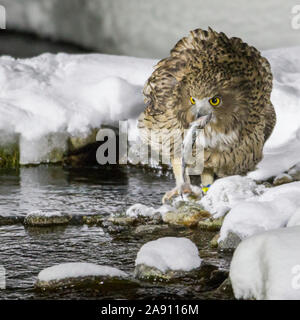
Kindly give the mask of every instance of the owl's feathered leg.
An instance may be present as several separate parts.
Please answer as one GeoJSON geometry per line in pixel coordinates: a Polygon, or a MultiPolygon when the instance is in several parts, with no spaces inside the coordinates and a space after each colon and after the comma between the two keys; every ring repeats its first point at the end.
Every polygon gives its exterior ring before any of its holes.
{"type": "Polygon", "coordinates": [[[214,173],[213,169],[208,168],[204,168],[204,169],[201,175],[201,181],[202,187],[205,187],[212,184],[214,181],[214,173]]]}
{"type": "Polygon", "coordinates": [[[176,187],[169,191],[163,196],[162,201],[164,203],[169,202],[172,198],[185,193],[193,193],[193,191],[190,184],[190,180],[189,175],[182,171],[184,171],[182,164],[182,159],[180,158],[176,158],[171,160],[173,171],[176,181],[176,187]]]}

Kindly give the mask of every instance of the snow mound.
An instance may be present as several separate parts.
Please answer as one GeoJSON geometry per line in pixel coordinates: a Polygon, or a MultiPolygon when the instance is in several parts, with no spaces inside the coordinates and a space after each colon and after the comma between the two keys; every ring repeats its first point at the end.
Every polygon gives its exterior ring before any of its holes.
{"type": "Polygon", "coordinates": [[[266,188],[264,193],[241,202],[235,205],[226,216],[221,229],[219,242],[220,241],[224,240],[230,232],[238,235],[242,239],[246,238],[256,233],[286,226],[293,215],[300,206],[300,182],[295,182],[287,184],[267,189],[266,188]]]}
{"type": "Polygon", "coordinates": [[[236,299],[264,299],[273,300],[282,299],[286,300],[293,299],[300,300],[300,253],[299,249],[300,237],[300,227],[290,227],[292,228],[277,229],[253,236],[243,241],[236,250],[233,257],[230,268],[230,277],[236,299]]]}
{"type": "Polygon", "coordinates": [[[159,269],[160,271],[165,272],[169,270],[176,270],[189,271],[199,267],[202,261],[199,256],[198,250],[195,244],[190,240],[186,238],[169,237],[165,237],[152,241],[151,241],[142,246],[137,255],[135,263],[136,266],[142,264],[159,269]]]}
{"type": "Polygon", "coordinates": [[[258,165],[258,169],[248,174],[249,177],[256,180],[264,180],[277,175],[286,171],[299,162],[300,152],[300,70],[300,46],[293,48],[286,48],[264,51],[263,54],[270,62],[274,78],[273,83],[273,90],[271,96],[271,100],[275,108],[277,118],[277,122],[273,132],[264,147],[264,158],[258,165]]]}
{"type": "Polygon", "coordinates": [[[163,205],[156,209],[152,207],[151,207],[141,204],[138,203],[133,205],[126,210],[126,216],[133,217],[140,217],[138,216],[145,217],[151,217],[156,214],[160,214],[162,216],[167,212],[171,210],[172,208],[171,206],[167,205],[163,205]]]}
{"type": "Polygon", "coordinates": [[[123,277],[121,278],[127,277],[127,274],[119,269],[107,266],[98,265],[90,263],[64,263],[50,267],[49,267],[41,271],[38,275],[38,280],[40,281],[47,282],[56,280],[60,280],[69,278],[73,278],[93,276],[118,277],[123,277]]]}
{"type": "Polygon", "coordinates": [[[207,193],[199,202],[204,208],[216,217],[219,217],[223,215],[228,211],[236,204],[241,201],[251,198],[260,194],[264,192],[266,188],[262,185],[257,185],[253,180],[249,178],[236,175],[219,179],[215,181],[209,189],[207,193]]]}

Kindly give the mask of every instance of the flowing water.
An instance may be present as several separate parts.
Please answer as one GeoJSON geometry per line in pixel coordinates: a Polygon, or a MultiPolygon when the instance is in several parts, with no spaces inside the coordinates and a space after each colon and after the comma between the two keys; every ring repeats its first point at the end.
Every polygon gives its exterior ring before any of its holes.
{"type": "MultiPolygon", "coordinates": [[[[92,290],[49,292],[38,292],[33,288],[37,275],[43,269],[58,263],[71,262],[88,262],[113,266],[131,274],[134,269],[134,262],[139,248],[146,242],[166,235],[162,230],[159,234],[152,234],[140,236],[127,232],[115,234],[110,234],[99,226],[76,225],[49,227],[25,227],[21,224],[0,226],[0,264],[6,268],[6,290],[0,290],[0,299],[64,299],[139,298],[188,298],[201,299],[207,297],[207,292],[202,290],[198,291],[193,279],[187,278],[175,283],[156,284],[150,283],[140,283],[138,287],[121,287],[117,290],[110,290],[102,291],[92,290]]],[[[112,213],[124,212],[127,207],[135,203],[141,203],[153,206],[158,206],[165,191],[173,187],[174,180],[167,176],[160,176],[152,172],[146,172],[140,169],[132,168],[118,168],[114,167],[103,169],[95,168],[72,170],[54,166],[25,167],[18,170],[0,170],[0,215],[5,216],[23,216],[34,210],[56,210],[73,215],[99,214],[108,215],[112,213]]],[[[167,235],[180,236],[187,236],[199,246],[200,256],[215,266],[228,270],[229,257],[210,249],[208,243],[214,234],[210,232],[203,232],[186,228],[170,228],[167,235]]]]}

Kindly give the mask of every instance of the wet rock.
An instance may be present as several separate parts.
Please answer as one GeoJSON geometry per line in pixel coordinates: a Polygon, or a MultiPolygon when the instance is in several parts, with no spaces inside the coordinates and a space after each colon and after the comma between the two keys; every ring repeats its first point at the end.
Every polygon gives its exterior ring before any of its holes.
{"type": "Polygon", "coordinates": [[[293,178],[288,174],[281,174],[277,176],[276,176],[273,182],[273,185],[277,186],[288,183],[293,182],[293,178]]]}
{"type": "Polygon", "coordinates": [[[229,299],[234,299],[234,294],[230,279],[229,277],[225,279],[219,287],[215,290],[215,294],[222,297],[224,300],[224,298],[229,299]]]}
{"type": "Polygon", "coordinates": [[[203,207],[198,204],[193,202],[181,201],[180,202],[176,204],[176,206],[173,211],[171,211],[164,213],[162,217],[164,222],[167,223],[171,224],[189,226],[187,227],[197,226],[199,222],[211,217],[211,214],[207,211],[203,209],[203,207]]]}
{"type": "Polygon", "coordinates": [[[92,287],[97,288],[101,287],[101,288],[109,286],[113,291],[114,287],[119,287],[122,285],[127,285],[131,283],[130,279],[126,273],[118,269],[111,267],[98,265],[90,263],[63,263],[65,264],[56,265],[45,269],[41,271],[35,284],[35,288],[41,290],[53,290],[71,288],[75,289],[92,287]]]}
{"type": "Polygon", "coordinates": [[[218,248],[221,250],[230,250],[228,251],[235,249],[242,240],[238,235],[232,232],[229,232],[226,237],[226,238],[218,242],[218,248]]]}
{"type": "Polygon", "coordinates": [[[221,218],[214,219],[210,218],[205,220],[202,220],[198,222],[198,227],[201,229],[209,230],[210,231],[219,231],[221,228],[222,224],[224,220],[224,217],[219,217],[221,218]]]}
{"type": "Polygon", "coordinates": [[[136,225],[138,223],[139,219],[138,217],[119,216],[118,216],[111,216],[107,218],[107,221],[112,223],[113,224],[123,226],[129,226],[136,225]]]}
{"type": "Polygon", "coordinates": [[[135,267],[134,274],[134,278],[150,281],[169,281],[173,279],[182,277],[187,273],[179,270],[168,270],[164,272],[157,268],[148,266],[144,264],[140,264],[135,267]]]}
{"type": "Polygon", "coordinates": [[[137,227],[136,228],[133,233],[137,235],[149,234],[153,234],[154,233],[167,231],[169,229],[168,225],[141,225],[137,227]]]}
{"type": "Polygon", "coordinates": [[[82,218],[82,222],[83,224],[92,225],[102,225],[103,219],[104,219],[103,215],[91,215],[87,216],[83,216],[82,218]]]}
{"type": "Polygon", "coordinates": [[[18,216],[0,216],[0,226],[8,225],[12,225],[22,223],[24,222],[24,217],[18,216]]]}
{"type": "Polygon", "coordinates": [[[62,225],[70,223],[71,217],[67,215],[64,215],[59,212],[53,211],[55,212],[44,212],[39,210],[30,213],[25,217],[24,221],[24,225],[29,226],[39,226],[37,227],[46,226],[62,225]]]}
{"type": "Polygon", "coordinates": [[[97,133],[99,130],[99,128],[95,129],[93,129],[88,132],[87,134],[79,136],[70,136],[68,140],[68,150],[70,151],[74,151],[79,149],[96,141],[96,137],[97,133]]]}

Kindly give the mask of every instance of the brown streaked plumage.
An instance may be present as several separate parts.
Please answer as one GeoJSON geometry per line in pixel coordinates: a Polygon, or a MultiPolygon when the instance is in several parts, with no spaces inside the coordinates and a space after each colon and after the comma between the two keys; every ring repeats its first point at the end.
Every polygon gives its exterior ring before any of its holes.
{"type": "MultiPolygon", "coordinates": [[[[191,123],[210,114],[211,120],[204,126],[204,170],[201,176],[203,185],[213,183],[214,176],[221,177],[237,174],[244,174],[253,169],[262,158],[263,145],[270,135],[274,127],[276,120],[275,112],[270,100],[270,96],[272,88],[272,75],[269,63],[255,48],[248,45],[238,38],[229,38],[222,32],[218,33],[209,28],[208,31],[198,29],[190,32],[189,36],[180,40],[171,51],[171,55],[158,63],[144,87],[145,102],[147,106],[144,112],[140,115],[139,126],[145,139],[145,129],[156,130],[168,129],[165,132],[176,129],[182,133],[184,129],[188,129],[191,123]],[[219,101],[219,105],[213,106],[211,101],[219,101]]],[[[179,166],[179,147],[174,147],[173,142],[181,139],[180,135],[170,138],[172,134],[165,134],[158,145],[163,147],[171,140],[172,162],[178,188],[183,183],[179,166]]]]}

